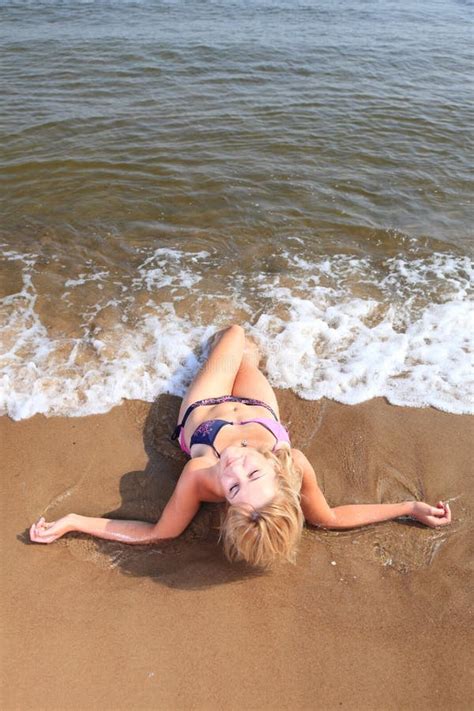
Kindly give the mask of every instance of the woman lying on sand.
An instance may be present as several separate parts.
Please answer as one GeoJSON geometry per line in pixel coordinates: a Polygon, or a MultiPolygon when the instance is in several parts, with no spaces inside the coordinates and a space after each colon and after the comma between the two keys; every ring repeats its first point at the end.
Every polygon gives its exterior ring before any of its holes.
{"type": "Polygon", "coordinates": [[[144,544],[179,536],[193,519],[202,502],[221,502],[227,504],[221,532],[226,554],[231,560],[245,560],[254,565],[266,566],[280,559],[293,560],[305,520],[311,525],[334,529],[345,529],[406,516],[433,528],[451,523],[451,513],[448,505],[441,502],[434,506],[414,501],[391,504],[348,505],[330,508],[319,488],[313,467],[303,453],[291,447],[289,433],[279,421],[279,408],[273,389],[258,367],[258,350],[246,339],[242,327],[234,325],[218,335],[207,361],[190,386],[180,408],[178,425],[173,436],[190,458],[184,467],[174,492],[157,523],[94,518],[70,514],[54,522],[47,522],[42,518],[30,528],[31,541],[49,544],[68,532],[78,531],[102,538],[130,544],[144,544]]]}

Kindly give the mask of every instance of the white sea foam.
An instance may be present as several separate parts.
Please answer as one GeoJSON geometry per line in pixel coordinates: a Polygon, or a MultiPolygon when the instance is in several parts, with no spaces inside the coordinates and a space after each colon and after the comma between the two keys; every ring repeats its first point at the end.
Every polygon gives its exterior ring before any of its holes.
{"type": "Polygon", "coordinates": [[[151,401],[163,391],[181,396],[199,365],[201,348],[213,331],[244,313],[260,315],[246,324],[266,356],[267,373],[274,386],[290,388],[306,399],[330,398],[346,403],[357,403],[376,396],[385,396],[391,403],[409,406],[433,406],[452,413],[474,413],[473,364],[474,311],[468,295],[472,284],[472,264],[466,257],[437,253],[424,258],[392,257],[380,260],[338,254],[318,259],[281,252],[288,269],[283,273],[240,274],[231,281],[225,264],[214,266],[209,278],[209,252],[189,253],[161,248],[143,257],[130,279],[117,280],[106,271],[91,264],[63,281],[65,301],[77,290],[103,287],[104,291],[94,291],[98,302],[84,311],[82,335],[71,337],[51,333],[40,317],[37,301],[35,255],[5,251],[3,257],[22,266],[22,289],[0,300],[2,327],[0,363],[0,411],[18,420],[37,414],[75,416],[107,411],[122,400],[136,398],[151,401]],[[113,320],[98,328],[93,319],[110,309],[118,311],[113,320]],[[112,297],[106,289],[116,283],[117,295],[112,297]],[[177,308],[188,299],[187,309],[177,308]],[[160,293],[160,302],[150,299],[160,293]],[[146,297],[136,302],[136,294],[146,297]],[[192,307],[193,317],[186,315],[192,307]]]}
{"type": "Polygon", "coordinates": [[[66,288],[77,287],[75,286],[83,285],[91,281],[102,281],[109,276],[109,271],[97,271],[89,274],[81,273],[77,279],[70,279],[66,280],[65,285],[66,288]]]}
{"type": "Polygon", "coordinates": [[[375,325],[366,325],[380,305],[375,301],[357,299],[328,307],[307,299],[296,299],[280,290],[277,297],[290,300],[290,320],[264,314],[258,319],[254,332],[263,348],[268,353],[267,368],[274,385],[292,389],[308,400],[326,397],[348,404],[355,404],[377,396],[384,396],[394,404],[423,407],[431,406],[454,413],[474,413],[473,363],[472,359],[474,311],[470,303],[457,301],[427,307],[421,316],[402,333],[394,329],[395,311],[389,307],[382,320],[375,325]]]}
{"type": "MultiPolygon", "coordinates": [[[[184,255],[183,251],[166,248],[159,248],[138,267],[138,275],[133,281],[133,286],[138,289],[142,284],[149,291],[160,289],[172,286],[179,287],[190,288],[200,281],[202,277],[185,264],[184,255]]],[[[209,253],[205,251],[201,251],[187,256],[191,264],[201,259],[208,257],[209,253]]]]}

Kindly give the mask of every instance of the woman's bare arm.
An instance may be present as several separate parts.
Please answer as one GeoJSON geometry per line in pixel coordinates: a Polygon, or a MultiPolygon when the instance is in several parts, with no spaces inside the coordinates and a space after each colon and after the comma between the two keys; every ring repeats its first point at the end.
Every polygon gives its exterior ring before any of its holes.
{"type": "Polygon", "coordinates": [[[298,450],[292,450],[295,463],[301,470],[303,474],[301,493],[301,504],[304,516],[309,524],[332,529],[345,529],[363,526],[372,523],[390,520],[403,516],[409,516],[430,527],[436,527],[446,525],[451,522],[451,513],[448,505],[438,501],[437,506],[431,506],[423,502],[412,501],[390,504],[359,504],[339,506],[331,508],[328,504],[318,485],[314,469],[304,454],[298,450]]]}
{"type": "Polygon", "coordinates": [[[199,485],[199,479],[194,460],[190,460],[184,468],[174,491],[159,520],[156,524],[139,521],[87,517],[72,513],[54,522],[47,522],[42,518],[30,527],[30,538],[33,542],[42,543],[50,543],[56,540],[66,533],[74,531],[86,533],[100,538],[118,541],[129,544],[142,544],[149,543],[162,539],[173,538],[181,534],[193,519],[200,506],[199,485]]]}

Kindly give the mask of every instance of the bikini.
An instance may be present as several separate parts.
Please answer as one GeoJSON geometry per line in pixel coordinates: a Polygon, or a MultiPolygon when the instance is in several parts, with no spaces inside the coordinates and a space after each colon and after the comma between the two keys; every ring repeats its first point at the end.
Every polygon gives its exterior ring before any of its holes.
{"type": "Polygon", "coordinates": [[[219,458],[220,454],[214,446],[214,442],[220,430],[227,425],[242,425],[250,423],[259,423],[274,435],[276,441],[272,451],[282,442],[290,444],[289,434],[285,427],[280,423],[274,410],[266,403],[255,399],[226,395],[218,397],[199,400],[191,404],[187,409],[181,423],[177,425],[171,437],[172,441],[178,439],[181,449],[191,457],[190,449],[195,444],[205,444],[211,447],[219,458]],[[224,402],[239,402],[246,405],[263,407],[270,411],[274,419],[268,418],[254,418],[240,422],[236,422],[220,419],[208,420],[201,423],[192,434],[188,448],[184,438],[184,426],[189,416],[196,407],[219,404],[224,402]]]}

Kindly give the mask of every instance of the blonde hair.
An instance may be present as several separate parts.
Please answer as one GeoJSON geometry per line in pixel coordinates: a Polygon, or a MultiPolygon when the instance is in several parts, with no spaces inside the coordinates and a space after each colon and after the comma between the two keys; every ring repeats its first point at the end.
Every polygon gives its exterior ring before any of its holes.
{"type": "Polygon", "coordinates": [[[241,505],[228,505],[221,525],[221,537],[227,558],[232,561],[244,560],[252,565],[267,567],[278,561],[294,562],[303,527],[304,519],[300,504],[301,472],[296,468],[289,449],[283,448],[274,453],[267,450],[258,450],[274,465],[276,477],[276,494],[270,502],[257,510],[241,505]]]}

